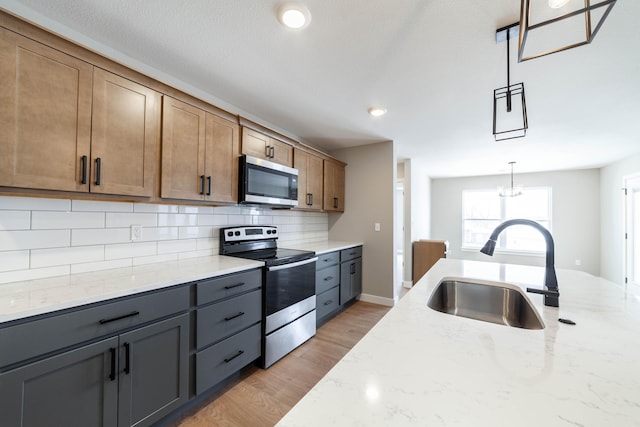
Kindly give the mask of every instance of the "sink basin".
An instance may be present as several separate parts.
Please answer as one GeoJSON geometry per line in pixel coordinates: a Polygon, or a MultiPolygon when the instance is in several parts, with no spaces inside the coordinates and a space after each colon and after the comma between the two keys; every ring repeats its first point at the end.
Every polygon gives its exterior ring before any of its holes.
{"type": "Polygon", "coordinates": [[[544,329],[544,324],[538,313],[522,290],[516,286],[505,283],[465,279],[461,278],[443,278],[433,291],[427,304],[430,308],[443,313],[514,327],[528,329],[544,329]]]}

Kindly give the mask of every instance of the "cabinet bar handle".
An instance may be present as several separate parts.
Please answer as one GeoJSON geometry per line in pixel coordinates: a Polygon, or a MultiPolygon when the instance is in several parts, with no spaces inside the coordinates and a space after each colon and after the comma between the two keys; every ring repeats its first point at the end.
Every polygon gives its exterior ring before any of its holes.
{"type": "Polygon", "coordinates": [[[124,343],[125,351],[125,364],[124,373],[128,375],[130,372],[130,344],[128,343],[124,343]]]}
{"type": "Polygon", "coordinates": [[[205,175],[201,175],[200,178],[201,182],[200,189],[200,194],[203,195],[204,195],[205,191],[205,175]]]}
{"type": "Polygon", "coordinates": [[[210,176],[207,177],[208,184],[207,195],[209,196],[211,195],[212,181],[212,177],[210,176]]]}
{"type": "Polygon", "coordinates": [[[312,193],[308,194],[310,195],[310,200],[309,205],[312,206],[313,204],[313,195],[312,193]]]}
{"type": "Polygon", "coordinates": [[[87,183],[87,161],[88,159],[86,155],[81,156],[81,184],[83,184],[83,185],[87,183]]]}
{"type": "Polygon", "coordinates": [[[238,357],[242,355],[244,352],[243,350],[239,350],[235,355],[229,358],[225,358],[224,361],[226,363],[228,363],[238,357]]]}
{"type": "Polygon", "coordinates": [[[324,278],[324,281],[329,281],[333,279],[333,276],[328,276],[324,278]]]}
{"type": "Polygon", "coordinates": [[[245,314],[244,312],[240,312],[234,315],[229,317],[225,317],[224,319],[225,321],[229,321],[236,318],[241,316],[245,314]]]}
{"type": "Polygon", "coordinates": [[[123,315],[111,318],[103,319],[102,318],[99,322],[100,324],[104,324],[123,319],[136,316],[140,314],[140,312],[139,311],[135,311],[128,314],[123,315]]]}
{"type": "Polygon", "coordinates": [[[241,282],[233,285],[226,285],[224,288],[228,290],[229,289],[231,289],[245,285],[245,282],[241,282]]]}
{"type": "Polygon", "coordinates": [[[270,158],[272,158],[272,160],[275,156],[275,147],[271,146],[270,149],[270,158]]]}
{"type": "Polygon", "coordinates": [[[333,208],[338,208],[338,199],[339,198],[335,197],[333,199],[333,208]]]}
{"type": "Polygon", "coordinates": [[[325,306],[329,305],[333,303],[333,300],[329,300],[324,303],[325,306]]]}
{"type": "Polygon", "coordinates": [[[99,158],[96,158],[96,176],[95,185],[101,185],[101,158],[97,157],[99,158]]]}
{"type": "Polygon", "coordinates": [[[110,359],[111,357],[110,367],[110,372],[109,379],[113,382],[116,378],[116,350],[115,348],[111,348],[109,349],[110,353],[110,359]]]}
{"type": "Polygon", "coordinates": [[[357,264],[353,263],[351,264],[350,265],[350,274],[355,274],[356,266],[356,265],[357,264]]]}
{"type": "Polygon", "coordinates": [[[268,145],[266,145],[265,148],[265,157],[270,158],[270,148],[272,148],[268,145]]]}

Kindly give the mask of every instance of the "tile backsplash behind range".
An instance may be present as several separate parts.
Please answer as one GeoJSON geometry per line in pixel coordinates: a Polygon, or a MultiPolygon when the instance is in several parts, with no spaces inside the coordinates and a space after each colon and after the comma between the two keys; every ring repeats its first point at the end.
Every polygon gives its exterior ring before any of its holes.
{"type": "Polygon", "coordinates": [[[218,230],[224,226],[249,224],[278,226],[280,232],[279,245],[320,242],[328,239],[328,214],[234,206],[221,207],[134,203],[0,196],[0,284],[11,282],[174,260],[218,254],[218,230]],[[131,241],[131,225],[142,225],[140,240],[131,241]]]}

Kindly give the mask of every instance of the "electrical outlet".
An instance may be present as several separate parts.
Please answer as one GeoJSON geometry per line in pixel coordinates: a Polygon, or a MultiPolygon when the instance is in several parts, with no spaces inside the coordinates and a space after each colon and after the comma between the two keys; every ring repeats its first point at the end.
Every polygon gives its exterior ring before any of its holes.
{"type": "Polygon", "coordinates": [[[580,259],[576,259],[575,261],[575,265],[577,266],[581,266],[581,261],[580,259]]]}
{"type": "Polygon", "coordinates": [[[137,241],[141,239],[142,229],[142,225],[138,224],[132,224],[131,227],[131,241],[137,241]]]}
{"type": "Polygon", "coordinates": [[[374,226],[374,230],[377,232],[381,231],[381,224],[379,223],[375,223],[374,226]]]}

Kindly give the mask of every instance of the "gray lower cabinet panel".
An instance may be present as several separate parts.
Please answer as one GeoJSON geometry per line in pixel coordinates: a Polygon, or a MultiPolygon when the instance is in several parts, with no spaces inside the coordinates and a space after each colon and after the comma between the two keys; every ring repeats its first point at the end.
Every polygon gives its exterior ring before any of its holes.
{"type": "Polygon", "coordinates": [[[196,393],[199,394],[210,388],[261,356],[261,324],[257,324],[212,346],[196,354],[196,393]]]}
{"type": "Polygon", "coordinates": [[[82,347],[0,374],[0,399],[2,406],[0,413],[0,425],[4,427],[96,426],[117,427],[117,404],[118,382],[115,376],[110,378],[110,374],[117,372],[118,368],[115,353],[118,346],[118,338],[114,337],[82,347]]]}
{"type": "Polygon", "coordinates": [[[121,360],[119,372],[119,427],[130,426],[148,426],[188,401],[189,371],[188,361],[189,355],[189,314],[178,316],[120,335],[120,352],[121,360]]]}
{"type": "Polygon", "coordinates": [[[331,266],[316,271],[316,294],[319,294],[333,287],[338,285],[340,282],[340,264],[335,265],[331,266]]]}
{"type": "Polygon", "coordinates": [[[258,290],[202,308],[197,309],[197,319],[196,348],[202,348],[223,338],[227,337],[260,321],[262,316],[262,293],[259,288],[258,290]]]}
{"type": "Polygon", "coordinates": [[[316,315],[317,319],[319,320],[332,313],[339,308],[339,286],[335,286],[335,287],[318,295],[317,294],[316,315]]]}
{"type": "Polygon", "coordinates": [[[358,296],[362,291],[362,258],[356,258],[351,260],[341,263],[340,296],[340,304],[342,305],[358,296]]]}
{"type": "Polygon", "coordinates": [[[260,288],[262,284],[262,271],[259,269],[238,273],[220,277],[204,280],[197,283],[196,288],[196,304],[201,305],[240,294],[255,289],[260,288]]]}

